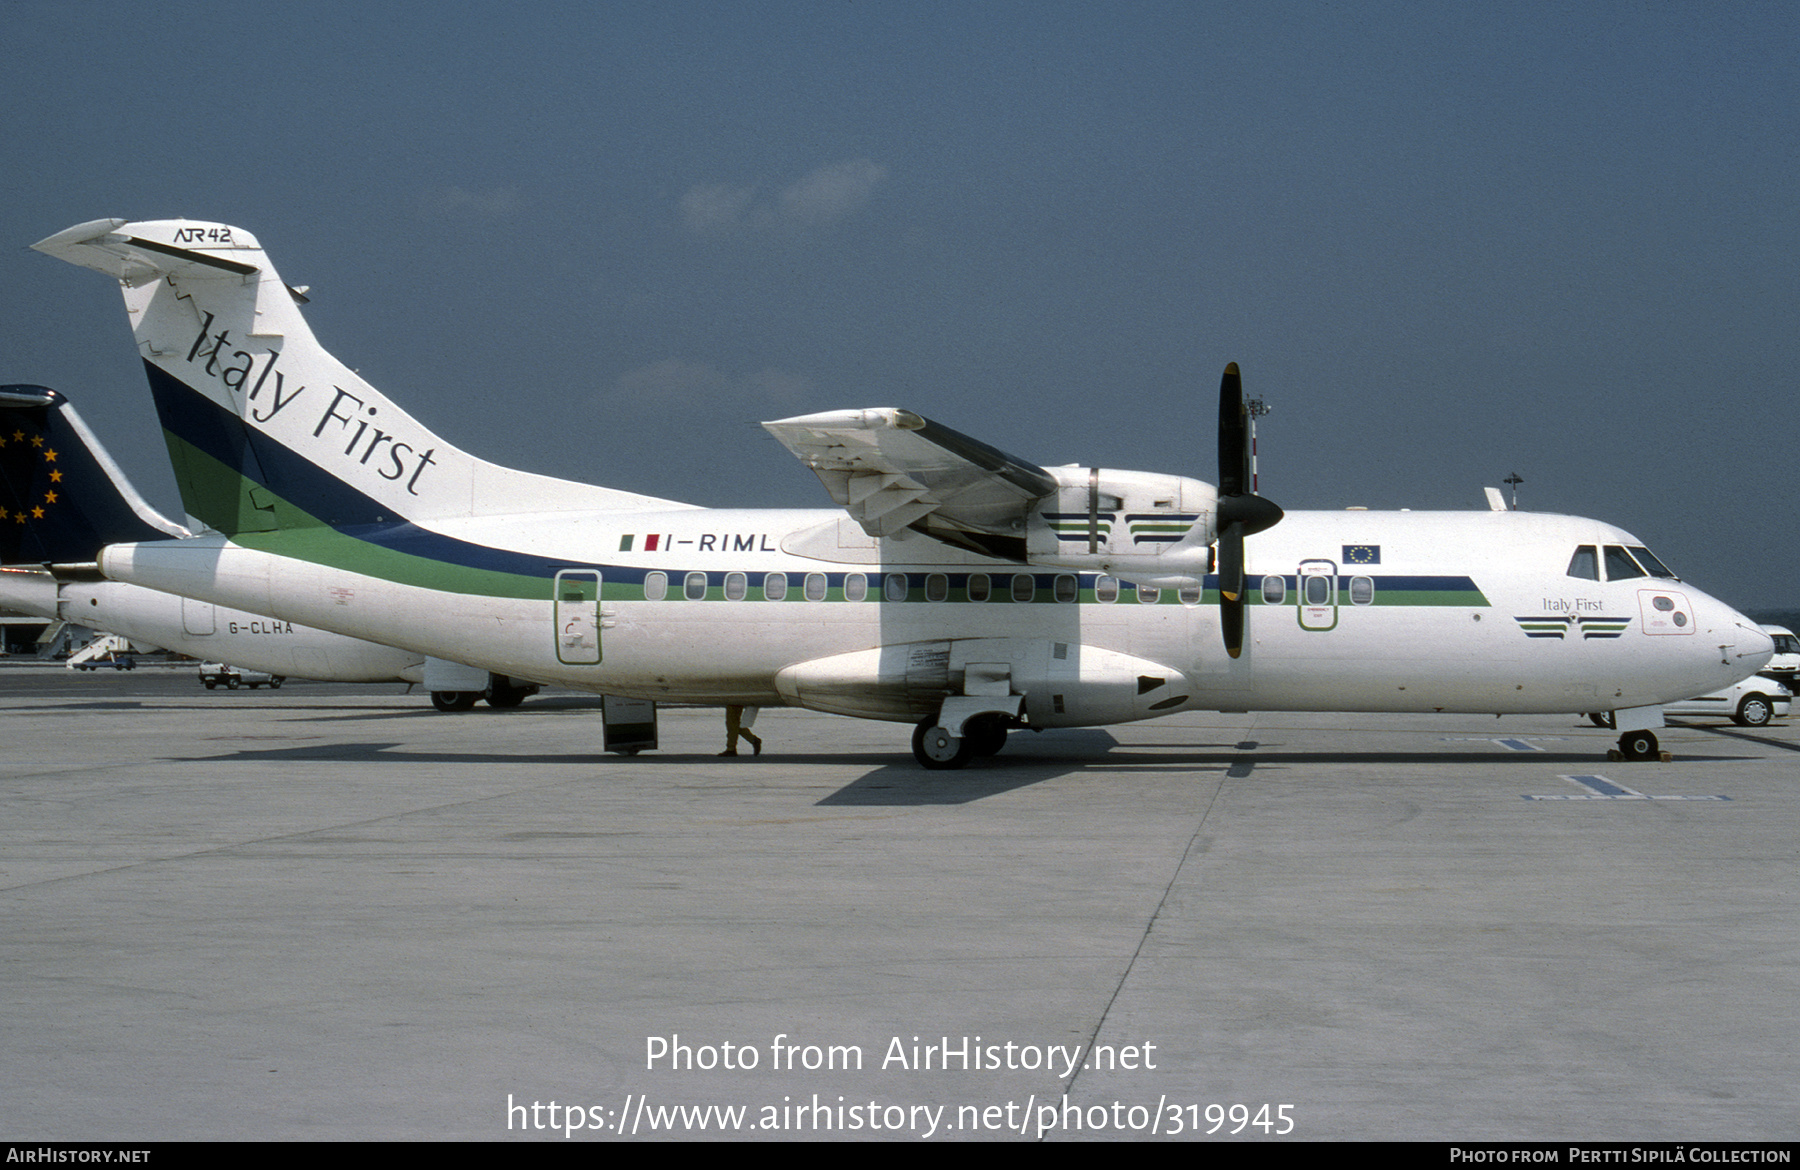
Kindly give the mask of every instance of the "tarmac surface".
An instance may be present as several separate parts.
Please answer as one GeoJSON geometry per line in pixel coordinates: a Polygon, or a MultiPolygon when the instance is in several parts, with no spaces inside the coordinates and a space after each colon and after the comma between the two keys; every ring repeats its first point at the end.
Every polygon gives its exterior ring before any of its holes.
{"type": "Polygon", "coordinates": [[[919,770],[904,727],[774,709],[760,715],[764,755],[722,760],[720,711],[664,709],[658,753],[605,756],[594,699],[550,691],[515,710],[441,714],[400,688],[291,683],[279,691],[203,691],[187,670],[78,675],[54,667],[0,667],[0,1133],[13,1140],[628,1138],[1076,1139],[1793,1140],[1800,1097],[1800,737],[1785,721],[1761,730],[1698,722],[1662,732],[1673,763],[1607,763],[1612,735],[1573,717],[1206,715],[1092,731],[1013,735],[1003,754],[952,774],[919,770]]]}

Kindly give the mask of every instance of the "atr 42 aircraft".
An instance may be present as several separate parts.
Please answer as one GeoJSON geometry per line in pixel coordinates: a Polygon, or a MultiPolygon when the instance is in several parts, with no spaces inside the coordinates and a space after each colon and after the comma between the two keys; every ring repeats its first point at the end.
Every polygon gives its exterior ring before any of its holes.
{"type": "Polygon", "coordinates": [[[785,705],[914,725],[913,752],[926,768],[952,768],[1000,749],[1009,729],[1112,724],[1193,710],[1545,713],[1614,711],[1626,756],[1655,756],[1662,703],[1725,686],[1758,670],[1771,656],[1771,640],[1731,608],[1676,579],[1634,536],[1594,520],[1514,512],[1287,513],[1252,492],[1239,371],[1228,366],[1221,393],[1220,482],[1076,466],[1040,468],[902,409],[839,411],[763,424],[821,478],[842,511],[714,510],[501,468],[452,447],[323,350],[254,236],[221,223],[103,219],[69,228],[34,247],[119,279],[188,511],[215,531],[192,539],[114,544],[98,558],[105,576],[473,664],[497,673],[634,698],[723,705],[785,705]]]}

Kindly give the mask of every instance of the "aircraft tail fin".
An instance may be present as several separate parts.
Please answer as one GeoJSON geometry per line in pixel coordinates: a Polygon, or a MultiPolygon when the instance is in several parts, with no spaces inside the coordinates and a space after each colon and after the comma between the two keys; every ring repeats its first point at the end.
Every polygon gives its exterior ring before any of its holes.
{"type": "Polygon", "coordinates": [[[168,520],[143,500],[63,395],[39,385],[0,385],[0,565],[89,565],[103,546],[113,543],[155,540],[192,535],[187,529],[168,520]]]}
{"type": "Polygon", "coordinates": [[[253,235],[228,225],[180,220],[133,222],[108,218],[75,226],[33,245],[36,250],[119,279],[187,510],[202,522],[226,535],[326,525],[334,528],[547,510],[632,510],[683,507],[668,501],[511,470],[474,458],[430,431],[319,345],[300,311],[306,296],[283,282],[253,235]]]}

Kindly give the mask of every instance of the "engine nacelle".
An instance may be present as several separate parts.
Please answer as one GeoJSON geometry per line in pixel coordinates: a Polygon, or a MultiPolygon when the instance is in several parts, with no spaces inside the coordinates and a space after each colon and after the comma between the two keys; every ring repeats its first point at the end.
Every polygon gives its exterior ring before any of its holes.
{"type": "Polygon", "coordinates": [[[1071,466],[1046,469],[1058,482],[1058,493],[1041,504],[1028,532],[1027,547],[1030,563],[1109,574],[1146,585],[1177,586],[1196,583],[1211,569],[1218,503],[1217,489],[1206,482],[1174,475],[1071,466]]]}

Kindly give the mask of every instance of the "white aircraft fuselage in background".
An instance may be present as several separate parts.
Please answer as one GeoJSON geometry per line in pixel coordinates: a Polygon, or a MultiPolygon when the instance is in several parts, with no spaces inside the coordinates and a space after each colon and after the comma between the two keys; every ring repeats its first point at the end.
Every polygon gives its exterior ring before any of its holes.
{"type": "Polygon", "coordinates": [[[424,655],[305,627],[292,621],[231,609],[208,602],[114,581],[58,581],[48,572],[0,568],[0,605],[38,616],[121,635],[141,646],[154,646],[200,659],[220,662],[281,677],[356,682],[424,681],[424,655]]]}
{"type": "Polygon", "coordinates": [[[598,692],[689,703],[778,704],[919,724],[954,743],[981,719],[1032,727],[1108,724],[1197,709],[1514,713],[1621,711],[1621,731],[1661,725],[1659,704],[1731,684],[1767,662],[1771,640],[1730,607],[1667,575],[1628,533],[1593,520],[1516,512],[1291,512],[1233,528],[1248,492],[1169,475],[1031,466],[901,410],[839,412],[764,424],[818,474],[844,511],[711,510],[498,468],[448,445],[320,347],[254,237],[223,224],[104,221],[80,225],[36,245],[40,251],[119,277],[189,511],[220,534],[109,547],[99,560],[106,576],[526,678],[598,692]],[[1233,658],[1220,629],[1234,530],[1242,556],[1247,633],[1233,658]]]}
{"type": "Polygon", "coordinates": [[[121,582],[96,580],[94,560],[105,543],[191,537],[194,533],[161,515],[143,499],[64,395],[39,385],[0,385],[0,605],[124,637],[143,647],[153,646],[272,675],[356,682],[422,681],[426,672],[419,654],[306,627],[263,613],[244,612],[121,582]]]}

